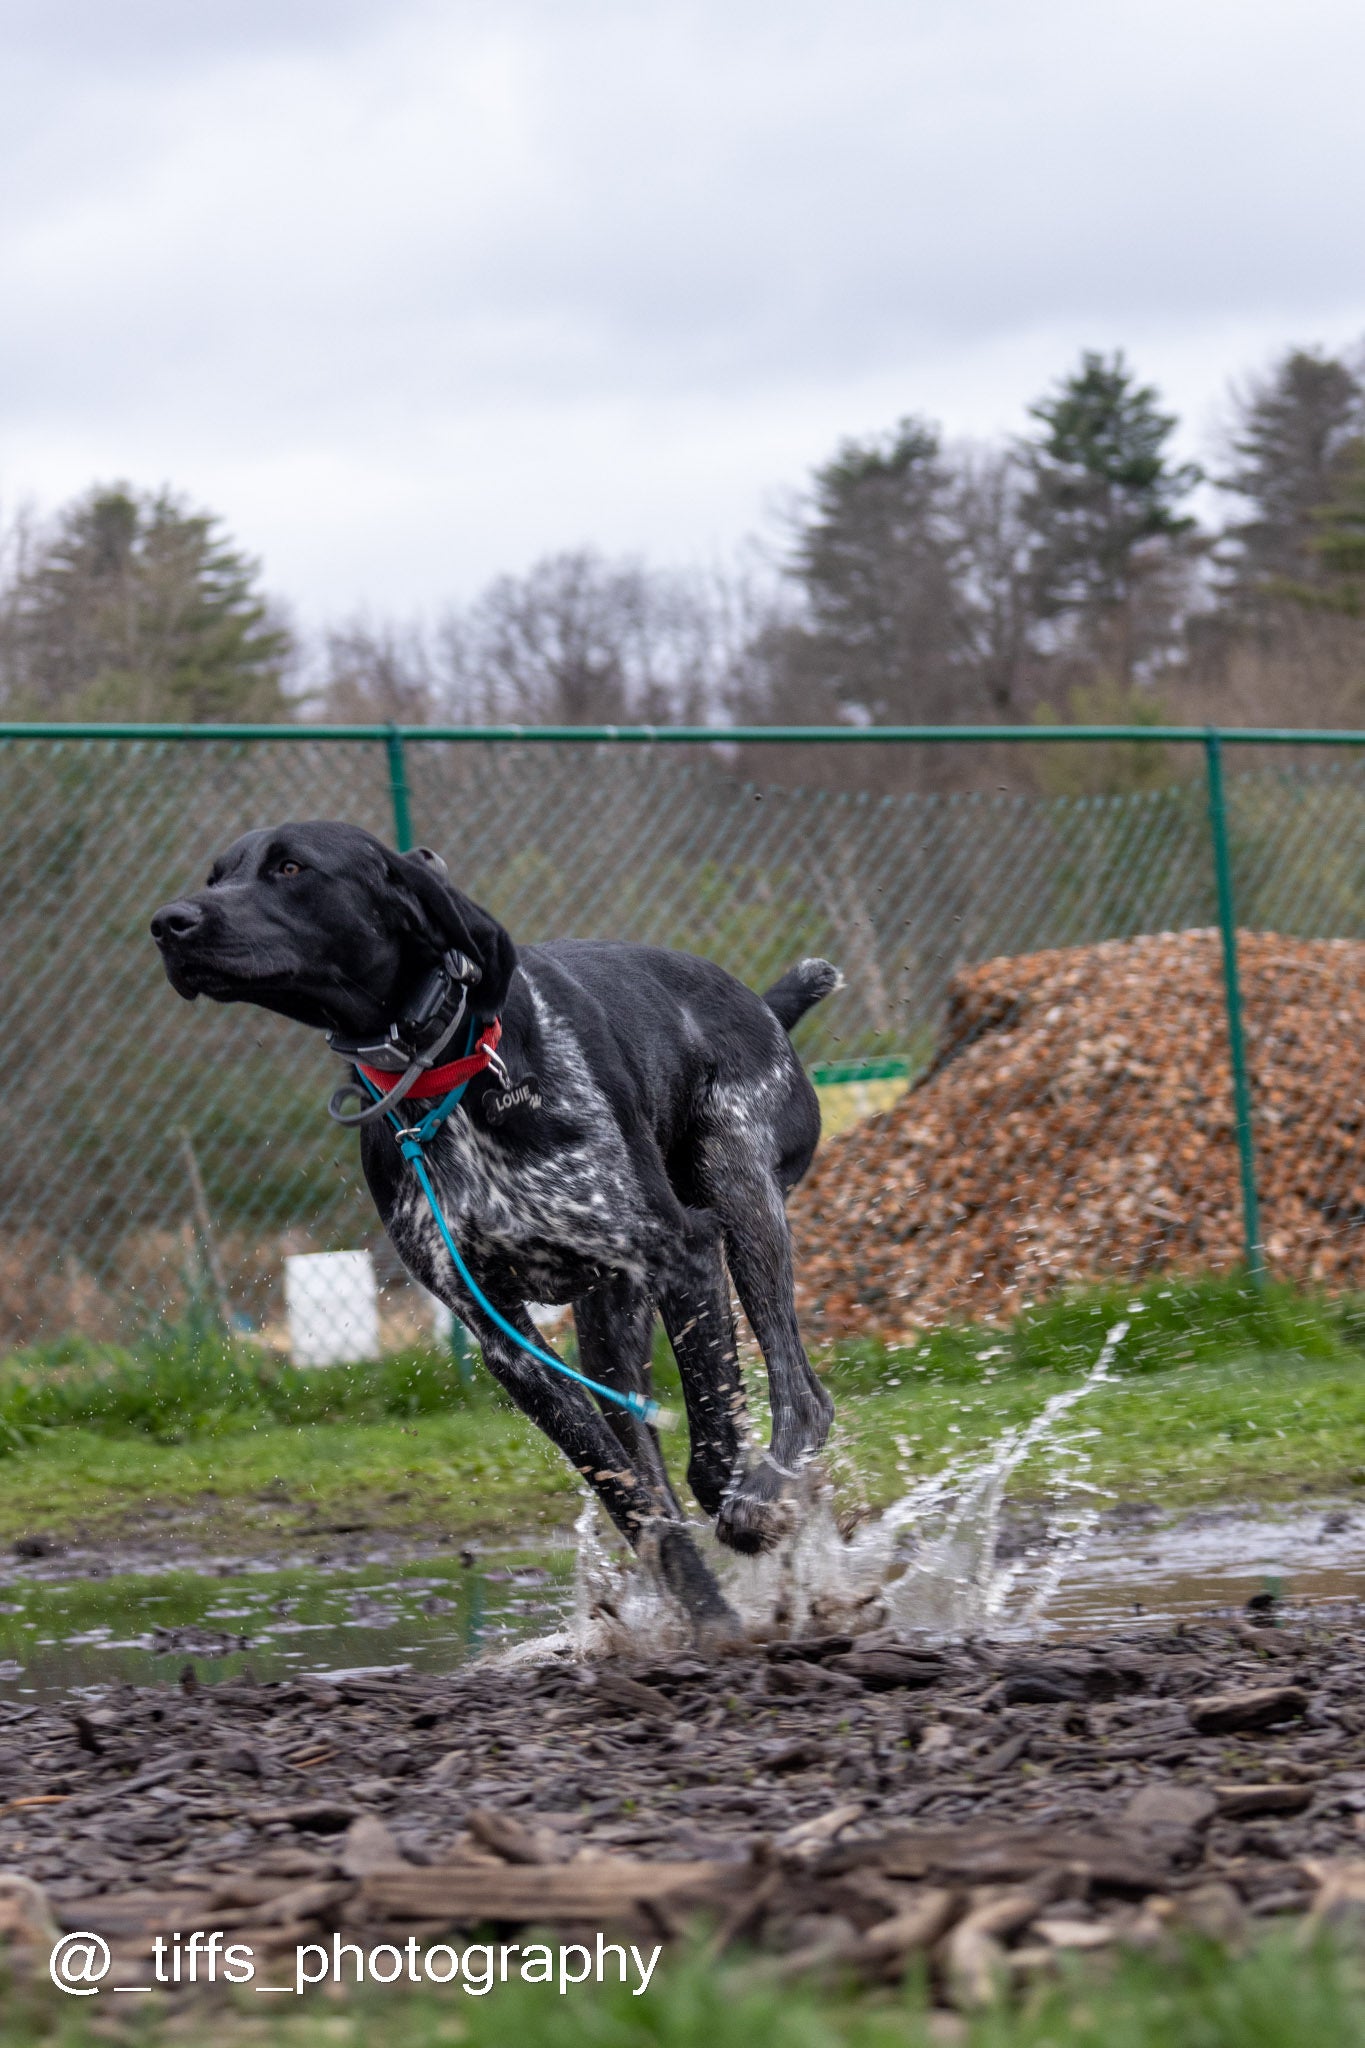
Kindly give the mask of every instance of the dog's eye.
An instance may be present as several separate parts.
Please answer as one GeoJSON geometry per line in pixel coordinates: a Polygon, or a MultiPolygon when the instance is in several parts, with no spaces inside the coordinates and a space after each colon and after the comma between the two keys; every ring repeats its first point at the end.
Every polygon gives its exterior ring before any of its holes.
{"type": "Polygon", "coordinates": [[[292,860],[285,860],[279,863],[276,871],[280,876],[287,877],[297,876],[302,871],[300,862],[292,860]]]}

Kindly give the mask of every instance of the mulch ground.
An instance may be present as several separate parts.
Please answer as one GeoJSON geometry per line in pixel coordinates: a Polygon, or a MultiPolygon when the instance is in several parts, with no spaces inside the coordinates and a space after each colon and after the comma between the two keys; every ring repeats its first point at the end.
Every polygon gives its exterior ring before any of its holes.
{"type": "Polygon", "coordinates": [[[778,1977],[824,1971],[891,1980],[922,1956],[943,1999],[968,2007],[1000,1976],[1046,1970],[1063,1951],[1162,1942],[1186,1924],[1233,1943],[1279,1915],[1336,1918],[1365,1910],[1365,1647],[1360,1613],[1334,1610],[1274,1626],[1275,1615],[1112,1633],[1035,1650],[977,1645],[941,1651],[885,1633],[777,1642],[709,1664],[690,1656],[642,1664],[477,1666],[451,1676],[360,1675],[276,1682],[117,1688],[100,1700],[25,1706],[0,1718],[0,1918],[15,1958],[41,1972],[57,1929],[100,1932],[115,1952],[109,1984],[145,1982],[154,1936],[217,1927],[264,1958],[340,1931],[360,1942],[452,1939],[476,1929],[552,1929],[560,1941],[608,1927],[670,1942],[703,1923],[714,1953],[746,1951],[749,1969],[778,1977]]]}
{"type": "MultiPolygon", "coordinates": [[[[950,985],[945,1031],[931,1071],[891,1109],[825,1144],[790,1206],[796,1244],[799,1307],[812,1338],[864,1334],[893,1338],[947,1320],[1007,1316],[1059,1287],[1091,1278],[1232,1269],[1244,1256],[1220,940],[1214,931],[1188,931],[996,960],[960,973],[950,985]]],[[[1365,944],[1241,933],[1239,948],[1261,1214],[1268,1263],[1276,1277],[1334,1289],[1365,1286],[1365,944]]]]}

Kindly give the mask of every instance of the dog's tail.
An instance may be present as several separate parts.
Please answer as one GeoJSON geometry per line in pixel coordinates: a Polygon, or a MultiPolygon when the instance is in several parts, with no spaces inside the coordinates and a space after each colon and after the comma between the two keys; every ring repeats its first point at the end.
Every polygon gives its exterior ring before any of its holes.
{"type": "Polygon", "coordinates": [[[799,962],[763,993],[763,1000],[786,1030],[790,1031],[812,1006],[844,985],[844,976],[832,963],[820,958],[806,958],[799,962]]]}

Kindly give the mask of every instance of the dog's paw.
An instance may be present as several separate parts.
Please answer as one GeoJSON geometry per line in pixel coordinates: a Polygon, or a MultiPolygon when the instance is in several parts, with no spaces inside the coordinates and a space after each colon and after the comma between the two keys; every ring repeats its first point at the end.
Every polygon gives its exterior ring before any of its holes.
{"type": "Polygon", "coordinates": [[[724,1614],[715,1614],[693,1621],[693,1647],[697,1654],[710,1661],[753,1649],[750,1637],[738,1615],[728,1608],[724,1614]]]}
{"type": "Polygon", "coordinates": [[[752,1556],[775,1548],[797,1526],[798,1505],[792,1494],[792,1478],[767,1458],[759,1458],[733,1481],[720,1508],[716,1523],[716,1538],[735,1552],[752,1556]]]}
{"type": "Polygon", "coordinates": [[[685,1610],[691,1624],[695,1645],[708,1654],[718,1654],[743,1640],[743,1626],[684,1527],[667,1525],[657,1533],[657,1561],[666,1585],[685,1610]]]}

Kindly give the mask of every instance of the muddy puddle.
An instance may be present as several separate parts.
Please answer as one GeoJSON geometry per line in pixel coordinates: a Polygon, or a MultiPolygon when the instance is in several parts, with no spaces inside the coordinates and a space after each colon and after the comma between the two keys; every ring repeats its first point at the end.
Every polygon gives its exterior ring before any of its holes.
{"type": "Polygon", "coordinates": [[[179,1677],[188,1662],[202,1684],[249,1671],[262,1680],[306,1673],[402,1668],[420,1673],[453,1670],[483,1652],[558,1626],[572,1598],[574,1563],[572,1550],[484,1552],[470,1565],[446,1558],[315,1566],[179,1569],[96,1578],[62,1578],[49,1562],[40,1576],[19,1567],[0,1577],[0,1700],[40,1697],[121,1680],[140,1684],[179,1677]]]}
{"type": "MultiPolygon", "coordinates": [[[[579,1556],[567,1544],[396,1560],[392,1555],[346,1563],[165,1568],[104,1577],[64,1576],[61,1560],[12,1565],[0,1577],[0,1701],[50,1697],[78,1688],[177,1679],[189,1663],[202,1684],[250,1670],[257,1677],[386,1670],[437,1673],[457,1669],[481,1654],[561,1631],[574,1611],[579,1556]]],[[[1105,1513],[1061,1572],[1035,1541],[1027,1510],[1002,1515],[993,1570],[1013,1582],[981,1632],[1006,1638],[1019,1631],[1035,1636],[1233,1611],[1266,1592],[1291,1609],[1365,1596],[1365,1505],[1321,1499],[1282,1507],[1246,1506],[1168,1517],[1153,1505],[1125,1505],[1105,1513]],[[1039,1574],[1055,1581],[1039,1600],[1039,1574]]]]}
{"type": "Polygon", "coordinates": [[[1140,1617],[1146,1620],[1176,1619],[1241,1608],[1261,1594],[1295,1608],[1365,1597],[1365,1504],[1328,1500],[1275,1508],[1240,1506],[1201,1511],[1170,1522],[1156,1508],[1127,1510],[1106,1518],[1091,1539],[1083,1557],[1063,1576],[1038,1619],[1044,1633],[1114,1624],[1140,1617]]]}

